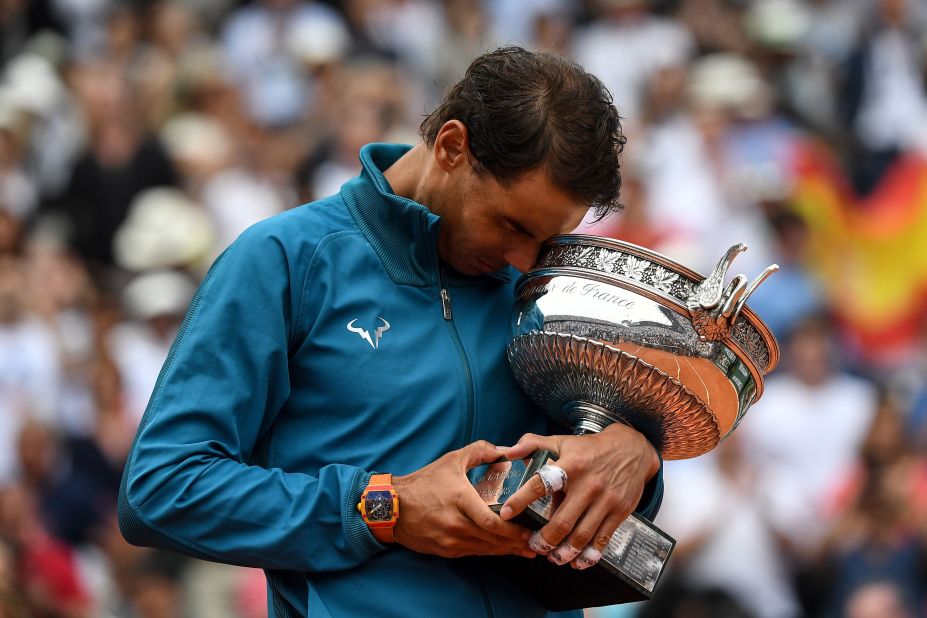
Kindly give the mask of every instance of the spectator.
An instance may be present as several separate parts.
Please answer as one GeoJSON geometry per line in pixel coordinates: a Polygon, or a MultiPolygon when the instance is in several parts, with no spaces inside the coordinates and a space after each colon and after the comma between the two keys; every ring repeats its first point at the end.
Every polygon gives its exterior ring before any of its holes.
{"type": "Polygon", "coordinates": [[[325,4],[303,0],[261,0],[253,4],[244,6],[232,13],[223,29],[222,38],[225,57],[234,79],[242,94],[251,118],[257,123],[267,126],[286,126],[297,122],[305,114],[307,98],[311,96],[311,85],[290,45],[291,37],[305,29],[314,29],[319,32],[344,30],[342,18],[325,4]]]}
{"type": "Polygon", "coordinates": [[[845,119],[858,140],[854,179],[857,189],[864,194],[872,190],[899,153],[924,148],[927,140],[927,91],[924,84],[924,73],[927,62],[922,43],[925,27],[921,6],[908,0],[878,0],[870,18],[875,27],[866,33],[850,58],[842,100],[845,104],[845,119]]]}
{"type": "Polygon", "coordinates": [[[790,567],[779,550],[776,534],[767,523],[765,498],[754,470],[743,453],[744,445],[736,433],[710,454],[693,461],[668,463],[666,467],[666,478],[673,488],[667,495],[656,523],[663,529],[672,530],[677,542],[673,558],[674,574],[686,589],[706,593],[716,589],[727,591],[739,605],[758,618],[787,618],[801,615],[797,597],[792,589],[790,567]],[[749,561],[750,569],[742,568],[749,561]]]}
{"type": "Polygon", "coordinates": [[[597,0],[591,4],[601,18],[578,30],[574,40],[573,55],[587,70],[601,78],[615,98],[615,103],[633,127],[642,121],[641,98],[651,75],[660,68],[686,62],[695,51],[691,33],[680,23],[654,14],[651,10],[651,0],[597,0]]]}
{"type": "Polygon", "coordinates": [[[772,257],[780,267],[779,273],[755,290],[750,299],[751,306],[760,313],[774,334],[782,340],[803,319],[819,313],[825,309],[824,299],[818,283],[805,266],[808,259],[807,246],[809,232],[803,220],[793,213],[782,211],[772,215],[771,226],[775,235],[776,245],[772,257]]]}
{"type": "Polygon", "coordinates": [[[768,521],[787,544],[789,555],[800,565],[806,565],[816,554],[836,516],[833,505],[841,482],[849,472],[876,410],[876,390],[870,383],[841,371],[837,365],[834,335],[821,317],[810,317],[797,324],[786,340],[783,371],[768,381],[765,393],[739,427],[748,459],[757,471],[756,484],[764,494],[768,521]]]}
{"type": "Polygon", "coordinates": [[[137,96],[123,75],[104,65],[80,68],[77,74],[77,82],[84,109],[88,116],[90,144],[74,168],[69,186],[63,197],[64,211],[72,227],[74,246],[79,254],[97,267],[113,265],[112,241],[114,234],[127,215],[132,199],[142,191],[152,187],[177,184],[176,173],[159,140],[146,131],[139,116],[137,96]]]}
{"type": "Polygon", "coordinates": [[[26,311],[23,295],[25,288],[21,264],[13,257],[0,258],[0,441],[0,485],[12,481],[17,474],[15,458],[15,442],[22,426],[33,418],[54,424],[56,418],[61,370],[57,347],[51,332],[46,324],[26,311]]]}

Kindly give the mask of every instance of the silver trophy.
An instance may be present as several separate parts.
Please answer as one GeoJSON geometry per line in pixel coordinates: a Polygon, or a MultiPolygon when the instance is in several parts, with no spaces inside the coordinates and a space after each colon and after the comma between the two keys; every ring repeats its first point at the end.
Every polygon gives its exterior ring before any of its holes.
{"type": "MultiPolygon", "coordinates": [[[[554,420],[572,429],[574,434],[596,433],[615,422],[625,423],[644,433],[666,459],[683,459],[706,453],[731,433],[763,391],[763,378],[778,362],[778,345],[767,327],[745,304],[750,295],[779,266],[771,265],[751,282],[741,273],[725,284],[727,272],[735,257],[747,248],[741,243],[730,248],[708,278],[649,249],[624,242],[587,235],[562,235],[545,243],[536,266],[517,281],[512,340],[506,350],[512,373],[523,391],[554,420]]],[[[676,541],[638,515],[633,513],[617,530],[597,567],[581,572],[555,567],[540,559],[523,581],[549,609],[571,609],[650,598],[676,541]]],[[[542,451],[529,460],[494,468],[472,479],[486,502],[498,506],[553,455],[542,451]]],[[[530,507],[522,523],[537,528],[547,522],[556,505],[543,499],[530,507]]]]}

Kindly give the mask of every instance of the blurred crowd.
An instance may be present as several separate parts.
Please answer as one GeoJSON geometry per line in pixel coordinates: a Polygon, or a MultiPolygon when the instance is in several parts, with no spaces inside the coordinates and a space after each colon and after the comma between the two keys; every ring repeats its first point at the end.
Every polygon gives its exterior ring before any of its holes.
{"type": "Polygon", "coordinates": [[[358,148],[372,141],[417,142],[417,126],[476,54],[509,43],[566,54],[600,77],[614,95],[629,140],[622,169],[624,213],[581,228],[652,247],[704,273],[736,241],[751,246],[734,266],[751,277],[774,261],[782,267],[750,300],[782,343],[782,364],[735,436],[704,458],[666,464],[666,502],[657,523],[679,541],[661,590],[649,604],[593,610],[592,616],[913,618],[927,614],[927,5],[922,0],[481,0],[0,0],[0,617],[266,617],[263,576],[259,571],[213,564],[126,545],[115,526],[115,503],[123,462],[167,352],[197,285],[214,258],[249,224],[331,192],[359,171],[358,148]]]}

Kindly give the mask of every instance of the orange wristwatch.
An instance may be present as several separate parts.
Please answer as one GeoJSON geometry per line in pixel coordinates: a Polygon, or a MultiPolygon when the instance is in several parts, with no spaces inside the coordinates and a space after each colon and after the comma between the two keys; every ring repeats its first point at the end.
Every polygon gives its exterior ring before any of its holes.
{"type": "Polygon", "coordinates": [[[391,474],[375,474],[371,478],[366,488],[363,492],[357,507],[363,519],[370,529],[374,537],[381,543],[394,543],[394,528],[399,516],[399,506],[398,495],[392,484],[391,474]]]}

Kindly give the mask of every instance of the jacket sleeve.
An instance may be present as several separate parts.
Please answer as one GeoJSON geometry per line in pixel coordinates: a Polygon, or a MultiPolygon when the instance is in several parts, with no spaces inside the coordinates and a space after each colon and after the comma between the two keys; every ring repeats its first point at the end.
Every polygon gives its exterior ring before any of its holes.
{"type": "Polygon", "coordinates": [[[660,465],[658,471],[645,486],[639,503],[635,511],[647,519],[653,522],[659,511],[662,503],[664,488],[663,472],[664,464],[662,457],[657,450],[660,461],[660,465]]]}
{"type": "Polygon", "coordinates": [[[120,529],[130,543],[171,549],[205,559],[261,568],[307,571],[324,571],[351,568],[383,549],[374,539],[355,508],[371,474],[353,466],[334,464],[323,467],[316,476],[253,465],[253,451],[263,433],[269,429],[289,394],[288,351],[297,334],[295,325],[301,310],[303,275],[310,260],[287,255],[282,242],[260,223],[246,233],[215,262],[197,293],[163,367],[126,464],[120,489],[118,513],[120,529]]]}

